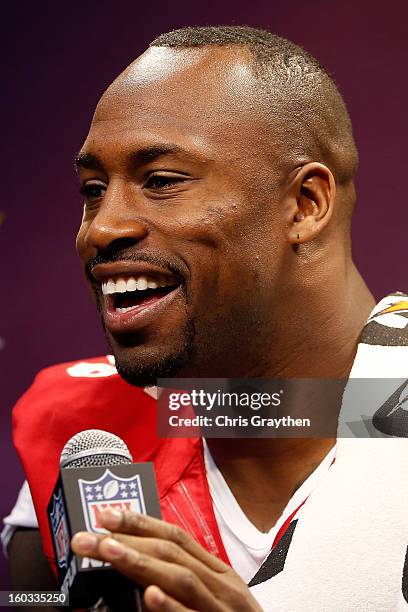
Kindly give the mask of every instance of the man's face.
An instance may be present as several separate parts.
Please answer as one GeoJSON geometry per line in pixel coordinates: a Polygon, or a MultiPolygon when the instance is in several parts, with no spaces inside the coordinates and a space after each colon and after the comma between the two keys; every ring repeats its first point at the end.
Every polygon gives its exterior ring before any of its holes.
{"type": "Polygon", "coordinates": [[[280,206],[284,180],[276,159],[282,154],[256,102],[256,83],[249,66],[249,54],[244,50],[216,48],[183,51],[153,47],[120,76],[101,99],[78,161],[78,169],[85,200],[84,216],[77,240],[77,248],[84,263],[87,277],[95,293],[108,339],[121,374],[133,384],[154,384],[157,377],[170,375],[199,376],[257,375],[257,369],[266,361],[275,323],[274,304],[282,283],[287,245],[285,238],[283,213],[280,206]]]}

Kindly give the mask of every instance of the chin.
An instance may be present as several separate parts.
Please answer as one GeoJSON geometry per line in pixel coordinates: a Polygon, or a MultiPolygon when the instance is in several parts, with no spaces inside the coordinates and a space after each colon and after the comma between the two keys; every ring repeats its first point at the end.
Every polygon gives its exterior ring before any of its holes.
{"type": "Polygon", "coordinates": [[[185,332],[177,344],[173,343],[169,346],[163,343],[153,348],[142,344],[134,346],[120,344],[108,338],[115,360],[115,365],[120,376],[129,384],[140,387],[155,386],[158,378],[172,378],[185,368],[191,360],[193,354],[194,326],[190,324],[185,328],[185,332]]]}

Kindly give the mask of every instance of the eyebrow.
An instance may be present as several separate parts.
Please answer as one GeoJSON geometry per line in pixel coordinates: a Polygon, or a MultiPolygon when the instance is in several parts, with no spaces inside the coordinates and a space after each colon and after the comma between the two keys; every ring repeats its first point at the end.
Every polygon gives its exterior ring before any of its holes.
{"type": "MultiPolygon", "coordinates": [[[[178,154],[191,159],[197,159],[195,155],[178,145],[162,143],[158,143],[138,150],[130,154],[131,160],[139,165],[143,165],[156,159],[161,156],[165,155],[178,154]]],[[[95,169],[101,170],[103,168],[103,164],[97,156],[93,154],[84,152],[79,152],[77,156],[75,157],[74,162],[76,168],[95,169]]]]}
{"type": "Polygon", "coordinates": [[[74,160],[74,164],[77,169],[81,168],[97,169],[101,169],[102,165],[96,156],[89,153],[81,152],[75,156],[74,160]]]}

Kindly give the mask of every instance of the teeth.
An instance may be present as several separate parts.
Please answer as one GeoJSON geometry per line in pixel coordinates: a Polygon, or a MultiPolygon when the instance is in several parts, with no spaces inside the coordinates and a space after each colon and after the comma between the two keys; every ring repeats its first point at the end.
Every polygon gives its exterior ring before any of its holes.
{"type": "Polygon", "coordinates": [[[137,289],[140,290],[146,290],[148,287],[148,283],[146,277],[139,277],[137,281],[137,289]]]}
{"type": "Polygon", "coordinates": [[[121,293],[125,293],[127,288],[127,282],[123,279],[118,279],[116,282],[116,292],[121,293]]]}
{"type": "Polygon", "coordinates": [[[138,290],[155,289],[159,287],[164,287],[173,285],[174,283],[162,278],[155,280],[145,276],[139,276],[137,277],[119,278],[115,280],[111,278],[106,282],[102,283],[102,293],[106,295],[118,293],[132,292],[138,290]]]}
{"type": "Polygon", "coordinates": [[[110,294],[114,293],[116,289],[116,283],[112,280],[110,279],[106,284],[102,286],[103,293],[110,294]],[[105,291],[104,289],[105,286],[105,291]]]}
{"type": "Polygon", "coordinates": [[[135,291],[137,288],[137,281],[132,277],[127,280],[126,287],[126,291],[131,292],[135,291]]]}

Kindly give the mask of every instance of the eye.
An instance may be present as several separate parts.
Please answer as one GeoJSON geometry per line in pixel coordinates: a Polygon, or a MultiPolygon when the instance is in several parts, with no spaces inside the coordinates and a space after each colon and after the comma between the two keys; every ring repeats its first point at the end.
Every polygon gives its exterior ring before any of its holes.
{"type": "Polygon", "coordinates": [[[188,176],[161,173],[163,174],[154,174],[149,176],[144,184],[144,188],[152,190],[161,191],[169,189],[187,180],[188,176]]]}
{"type": "Polygon", "coordinates": [[[97,181],[93,182],[89,182],[83,185],[80,190],[80,193],[85,197],[86,201],[92,201],[97,200],[102,198],[106,190],[106,186],[104,183],[97,181]]]}

